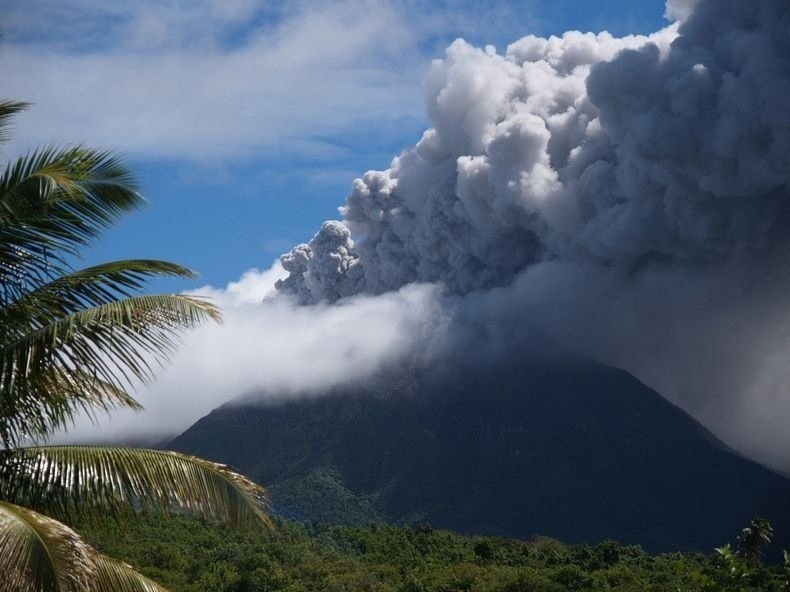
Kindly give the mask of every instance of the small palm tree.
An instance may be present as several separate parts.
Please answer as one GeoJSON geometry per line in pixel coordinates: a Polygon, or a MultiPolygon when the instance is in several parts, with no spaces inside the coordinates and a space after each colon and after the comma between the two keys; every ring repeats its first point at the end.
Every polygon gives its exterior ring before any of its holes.
{"type": "MultiPolygon", "coordinates": [[[[129,392],[136,381],[149,382],[157,366],[174,350],[180,332],[208,320],[219,320],[219,311],[206,300],[180,295],[141,295],[147,281],[158,276],[190,277],[193,273],[181,266],[158,260],[125,260],[75,270],[81,251],[119,218],[144,203],[131,173],[113,154],[78,146],[40,148],[8,164],[0,178],[0,571],[4,591],[155,591],[163,589],[122,563],[100,555],[67,526],[43,514],[50,513],[65,521],[78,516],[117,516],[130,507],[134,511],[184,509],[222,518],[238,525],[267,523],[264,489],[226,467],[197,458],[170,452],[108,447],[66,446],[19,447],[30,438],[42,438],[70,425],[77,414],[106,412],[118,407],[141,408],[129,392]]],[[[0,142],[6,139],[11,118],[26,107],[24,103],[0,100],[0,142]]]]}
{"type": "Polygon", "coordinates": [[[738,538],[738,546],[737,553],[744,561],[748,567],[753,568],[760,566],[763,547],[770,543],[773,533],[773,529],[769,522],[764,518],[758,516],[751,520],[750,524],[742,530],[738,538]]]}

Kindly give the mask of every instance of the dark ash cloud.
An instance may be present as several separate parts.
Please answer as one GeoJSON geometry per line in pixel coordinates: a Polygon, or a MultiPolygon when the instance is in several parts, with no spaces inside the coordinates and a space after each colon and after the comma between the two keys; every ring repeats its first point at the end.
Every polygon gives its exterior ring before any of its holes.
{"type": "Polygon", "coordinates": [[[740,450],[790,470],[790,438],[780,418],[790,416],[788,320],[790,187],[790,49],[790,5],[784,0],[669,1],[666,14],[679,22],[648,37],[573,33],[547,39],[528,36],[510,45],[504,55],[457,41],[430,68],[424,87],[431,126],[416,145],[400,154],[386,171],[371,171],[357,179],[342,211],[343,222],[327,222],[308,244],[298,246],[281,260],[289,275],[277,287],[305,304],[333,302],[358,294],[383,294],[416,282],[439,283],[469,326],[479,323],[492,343],[533,335],[631,371],[687,410],[740,450]]]}

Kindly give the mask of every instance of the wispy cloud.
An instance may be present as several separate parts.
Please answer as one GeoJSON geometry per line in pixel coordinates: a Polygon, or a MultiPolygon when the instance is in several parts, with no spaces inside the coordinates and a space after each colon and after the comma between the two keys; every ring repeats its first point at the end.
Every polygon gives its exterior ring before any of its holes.
{"type": "Polygon", "coordinates": [[[157,3],[133,3],[134,9],[85,1],[59,6],[42,25],[47,37],[33,35],[34,5],[18,6],[6,22],[7,42],[0,50],[0,69],[4,77],[4,95],[34,102],[35,112],[19,120],[17,137],[24,138],[24,145],[60,138],[100,145],[122,145],[125,151],[150,157],[207,159],[248,157],[260,153],[292,153],[322,150],[325,137],[354,132],[354,127],[388,125],[403,119],[421,119],[419,84],[422,71],[417,65],[414,38],[400,15],[382,5],[375,10],[365,2],[348,2],[307,10],[295,8],[273,20],[242,2],[233,10],[219,3],[202,2],[185,11],[157,3]]]}
{"type": "Polygon", "coordinates": [[[303,2],[265,4],[248,0],[202,0],[190,3],[188,9],[176,1],[104,2],[93,0],[71,0],[55,3],[33,0],[5,7],[0,48],[0,70],[3,74],[3,95],[35,103],[35,111],[19,120],[15,150],[55,138],[104,146],[121,146],[128,153],[154,158],[182,158],[211,161],[283,154],[322,155],[337,138],[392,134],[392,129],[421,126],[424,110],[419,85],[431,58],[438,54],[451,36],[477,32],[486,25],[529,21],[526,10],[516,19],[512,8],[470,11],[465,6],[439,5],[417,1],[351,0],[329,3],[303,2]]]}

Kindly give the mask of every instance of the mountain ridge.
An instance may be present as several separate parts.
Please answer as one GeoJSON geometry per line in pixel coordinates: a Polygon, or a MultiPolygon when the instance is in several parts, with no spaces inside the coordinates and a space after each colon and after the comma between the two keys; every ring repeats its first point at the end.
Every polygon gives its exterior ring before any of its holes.
{"type": "Polygon", "coordinates": [[[461,532],[521,537],[542,534],[573,542],[596,542],[608,538],[641,545],[652,551],[696,549],[706,551],[734,537],[753,515],[762,514],[774,523],[778,538],[790,541],[790,517],[784,506],[790,498],[790,481],[735,453],[701,425],[626,372],[579,358],[454,364],[427,369],[401,368],[390,370],[361,385],[340,387],[325,395],[256,405],[237,401],[214,410],[173,441],[169,447],[233,465],[271,488],[276,511],[295,518],[354,523],[381,521],[397,523],[423,522],[461,532]]]}

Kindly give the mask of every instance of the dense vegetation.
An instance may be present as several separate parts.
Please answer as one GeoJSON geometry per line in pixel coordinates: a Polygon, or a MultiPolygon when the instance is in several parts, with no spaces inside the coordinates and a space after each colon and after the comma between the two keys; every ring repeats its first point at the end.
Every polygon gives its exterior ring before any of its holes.
{"type": "Polygon", "coordinates": [[[279,520],[274,531],[241,531],[190,517],[175,517],[165,520],[153,517],[113,527],[89,529],[88,538],[99,548],[127,561],[174,592],[346,591],[363,590],[382,592],[448,592],[460,590],[502,592],[535,591],[557,592],[580,591],[664,592],[691,591],[777,591],[789,589],[787,567],[748,567],[744,557],[726,547],[710,553],[673,553],[651,556],[637,546],[623,546],[611,540],[595,545],[567,545],[554,539],[538,537],[528,541],[489,537],[468,537],[426,526],[402,527],[375,525],[364,527],[332,526],[279,520]]]}

